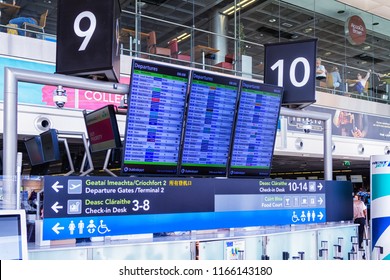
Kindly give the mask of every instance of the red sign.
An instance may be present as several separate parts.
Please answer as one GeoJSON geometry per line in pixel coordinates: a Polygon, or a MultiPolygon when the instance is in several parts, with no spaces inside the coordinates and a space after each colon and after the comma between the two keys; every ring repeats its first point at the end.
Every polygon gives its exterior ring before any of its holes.
{"type": "MultiPolygon", "coordinates": [[[[106,105],[112,104],[116,106],[120,105],[121,101],[124,96],[119,94],[114,94],[102,92],[87,90],[69,88],[65,88],[67,95],[67,101],[64,106],[64,108],[74,108],[79,109],[94,110],[102,107],[106,105]]],[[[57,87],[53,86],[45,85],[42,89],[42,101],[50,106],[56,106],[53,100],[53,93],[57,87]]],[[[129,84],[129,77],[121,77],[120,82],[124,84],[129,84]]]]}
{"type": "Polygon", "coordinates": [[[351,16],[346,22],[345,28],[346,36],[347,40],[353,45],[359,45],[365,42],[367,33],[366,27],[361,17],[354,15],[356,16],[351,16]]]}

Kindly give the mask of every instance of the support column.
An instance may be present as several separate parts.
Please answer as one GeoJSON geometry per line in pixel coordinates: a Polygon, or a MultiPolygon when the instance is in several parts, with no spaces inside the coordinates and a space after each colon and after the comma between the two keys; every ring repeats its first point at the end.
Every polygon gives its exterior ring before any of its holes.
{"type": "Polygon", "coordinates": [[[217,11],[216,11],[212,19],[210,29],[213,34],[211,34],[211,47],[216,49],[220,51],[215,54],[215,60],[214,64],[225,61],[225,56],[228,52],[227,44],[228,46],[226,35],[227,37],[228,20],[227,16],[222,14],[217,11]]]}

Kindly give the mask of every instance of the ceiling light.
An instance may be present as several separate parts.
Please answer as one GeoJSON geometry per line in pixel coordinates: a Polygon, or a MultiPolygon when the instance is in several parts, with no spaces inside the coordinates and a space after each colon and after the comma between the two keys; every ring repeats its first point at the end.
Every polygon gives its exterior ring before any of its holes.
{"type": "Polygon", "coordinates": [[[176,37],[177,40],[183,39],[182,38],[187,36],[188,34],[189,33],[185,32],[184,33],[176,37]]]}
{"type": "Polygon", "coordinates": [[[304,29],[304,33],[308,33],[312,31],[313,29],[309,27],[309,28],[304,29]]]}
{"type": "Polygon", "coordinates": [[[190,37],[192,35],[188,33],[183,33],[187,35],[182,36],[184,35],[179,36],[177,40],[177,42],[180,42],[190,37]]]}
{"type": "Polygon", "coordinates": [[[249,5],[253,3],[258,0],[240,0],[242,1],[238,2],[236,6],[234,5],[226,9],[221,14],[230,15],[249,5]]]}
{"type": "Polygon", "coordinates": [[[281,24],[283,25],[281,26],[284,26],[288,28],[294,27],[293,26],[293,25],[289,23],[285,22],[281,24]]]}
{"type": "Polygon", "coordinates": [[[366,46],[365,46],[361,49],[366,50],[368,50],[372,47],[368,45],[366,46]]]}
{"type": "Polygon", "coordinates": [[[272,18],[268,20],[270,21],[268,22],[272,23],[276,22],[276,19],[274,18],[272,18]]]}
{"type": "Polygon", "coordinates": [[[172,39],[173,40],[177,40],[177,42],[180,42],[190,37],[192,35],[189,33],[185,32],[180,35],[172,39]]]}

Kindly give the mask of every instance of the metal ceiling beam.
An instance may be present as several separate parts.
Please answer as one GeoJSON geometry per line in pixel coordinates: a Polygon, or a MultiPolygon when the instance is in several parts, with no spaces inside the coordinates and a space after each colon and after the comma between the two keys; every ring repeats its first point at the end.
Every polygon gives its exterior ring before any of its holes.
{"type": "Polygon", "coordinates": [[[333,176],[332,150],[332,115],[327,113],[305,111],[290,109],[282,107],[280,113],[282,116],[295,117],[308,118],[313,119],[320,120],[324,121],[324,143],[323,147],[324,161],[324,180],[332,180],[333,176]]]}

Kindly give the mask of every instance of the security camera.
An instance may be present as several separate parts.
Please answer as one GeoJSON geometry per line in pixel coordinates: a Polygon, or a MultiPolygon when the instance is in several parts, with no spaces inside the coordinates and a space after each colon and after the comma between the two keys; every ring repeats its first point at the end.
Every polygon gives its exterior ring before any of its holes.
{"type": "Polygon", "coordinates": [[[310,133],[310,132],[312,128],[311,120],[307,120],[303,123],[302,128],[305,133],[310,133]]]}
{"type": "Polygon", "coordinates": [[[50,119],[45,116],[38,116],[35,120],[35,126],[38,130],[43,131],[45,131],[51,128],[52,124],[50,119]]]}
{"type": "Polygon", "coordinates": [[[62,109],[67,101],[67,94],[65,89],[60,85],[58,85],[56,89],[53,93],[53,100],[57,107],[62,109]]]}
{"type": "Polygon", "coordinates": [[[358,147],[358,152],[359,154],[363,154],[365,150],[364,146],[361,144],[359,144],[358,147]]]}
{"type": "Polygon", "coordinates": [[[295,142],[295,145],[296,149],[300,150],[302,149],[304,144],[302,139],[301,138],[297,138],[295,142]]]}

